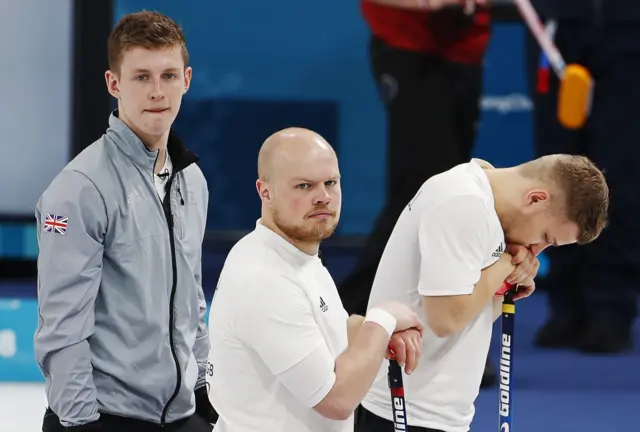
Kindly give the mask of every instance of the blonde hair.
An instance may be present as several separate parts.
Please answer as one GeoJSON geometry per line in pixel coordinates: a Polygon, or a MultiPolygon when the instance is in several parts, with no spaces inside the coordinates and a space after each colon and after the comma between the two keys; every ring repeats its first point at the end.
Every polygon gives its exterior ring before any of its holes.
{"type": "Polygon", "coordinates": [[[601,233],[608,223],[609,189],[603,172],[591,161],[587,157],[561,154],[545,156],[523,164],[518,167],[521,173],[526,177],[538,179],[553,189],[552,195],[556,195],[561,201],[561,208],[569,221],[575,223],[579,228],[578,244],[585,244],[594,241],[601,233]]]}

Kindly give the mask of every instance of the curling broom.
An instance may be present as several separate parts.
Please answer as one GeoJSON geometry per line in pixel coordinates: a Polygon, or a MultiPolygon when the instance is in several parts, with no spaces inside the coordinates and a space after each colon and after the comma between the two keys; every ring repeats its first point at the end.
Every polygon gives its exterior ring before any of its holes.
{"type": "Polygon", "coordinates": [[[404,395],[404,388],[401,368],[396,360],[395,353],[392,352],[389,360],[388,377],[388,384],[390,389],[393,413],[393,419],[394,431],[409,431],[406,413],[406,405],[404,395]]]}
{"type": "Polygon", "coordinates": [[[558,95],[557,116],[559,121],[566,129],[580,129],[585,123],[590,113],[594,83],[592,76],[584,66],[577,64],[566,64],[561,54],[549,35],[545,31],[536,11],[531,4],[530,0],[513,0],[521,15],[543,51],[546,55],[560,82],[558,95]]]}
{"type": "Polygon", "coordinates": [[[514,343],[515,312],[514,295],[517,288],[505,282],[499,293],[504,295],[502,307],[502,324],[500,343],[501,341],[499,376],[499,400],[498,404],[499,418],[499,432],[512,432],[513,413],[512,376],[512,367],[514,343]]]}

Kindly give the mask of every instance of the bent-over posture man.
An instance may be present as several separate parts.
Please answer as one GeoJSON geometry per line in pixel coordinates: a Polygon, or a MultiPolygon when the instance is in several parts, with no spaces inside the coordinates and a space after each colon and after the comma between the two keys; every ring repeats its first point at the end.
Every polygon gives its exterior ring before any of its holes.
{"type": "Polygon", "coordinates": [[[39,323],[34,343],[37,361],[45,377],[48,406],[42,431],[212,431],[215,416],[207,398],[205,370],[210,348],[205,318],[206,304],[201,284],[201,246],[204,234],[208,202],[207,184],[194,155],[170,130],[192,76],[184,35],[177,23],[159,13],[143,12],[125,16],[114,28],[108,42],[110,69],[105,73],[108,90],[118,101],[118,109],[110,117],[107,132],[66,166],[41,196],[36,211],[39,244],[38,271],[39,323]]]}
{"type": "MultiPolygon", "coordinates": [[[[467,432],[474,417],[474,402],[477,397],[492,334],[493,321],[501,314],[502,296],[496,294],[505,281],[518,285],[516,300],[530,295],[535,288],[533,280],[539,265],[536,255],[546,247],[589,243],[597,238],[606,224],[609,192],[604,176],[587,158],[567,155],[551,155],[511,168],[496,169],[484,162],[473,160],[438,175],[425,182],[403,211],[388,242],[375,278],[369,305],[395,300],[409,304],[425,321],[421,364],[404,382],[407,405],[407,417],[411,432],[467,432]]],[[[357,427],[360,432],[393,431],[393,415],[385,368],[381,368],[371,389],[363,401],[357,427]]]]}
{"type": "Polygon", "coordinates": [[[412,371],[420,354],[421,324],[416,314],[397,302],[382,303],[371,309],[366,317],[348,316],[341,302],[334,282],[318,256],[320,242],[332,234],[338,222],[341,208],[341,188],[337,157],[330,145],[319,135],[306,129],[290,128],[276,133],[266,140],[259,152],[257,190],[262,202],[261,216],[254,230],[235,245],[227,257],[212,303],[209,321],[211,344],[209,376],[211,402],[220,415],[215,432],[253,432],[276,431],[315,432],[353,432],[353,413],[369,388],[386,354],[390,343],[408,373],[412,371]]]}
{"type": "MultiPolygon", "coordinates": [[[[386,128],[386,189],[384,206],[377,217],[360,256],[352,271],[338,286],[346,309],[349,313],[364,314],[376,271],[394,225],[406,204],[425,181],[433,176],[470,160],[477,134],[477,127],[480,114],[480,101],[483,91],[483,59],[490,40],[491,28],[491,13],[484,1],[468,0],[359,0],[363,19],[371,34],[367,49],[371,70],[385,114],[386,128]]],[[[483,386],[490,386],[496,382],[495,367],[487,360],[483,386]]]]}

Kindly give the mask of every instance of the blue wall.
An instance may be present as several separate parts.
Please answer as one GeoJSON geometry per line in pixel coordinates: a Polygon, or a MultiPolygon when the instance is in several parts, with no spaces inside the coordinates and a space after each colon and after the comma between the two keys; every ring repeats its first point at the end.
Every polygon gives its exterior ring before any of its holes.
{"type": "MultiPolygon", "coordinates": [[[[247,0],[240,2],[215,2],[195,1],[180,3],[170,0],[117,0],[116,19],[127,13],[147,8],[165,13],[180,23],[185,30],[194,70],[193,85],[185,100],[185,118],[180,119],[177,126],[190,146],[205,156],[201,162],[214,190],[211,211],[227,215],[213,215],[208,227],[218,229],[250,229],[259,210],[254,188],[256,153],[262,140],[281,126],[297,124],[318,129],[330,138],[338,149],[344,181],[344,207],[340,233],[361,234],[368,232],[384,198],[384,117],[371,77],[366,53],[368,32],[360,16],[357,1],[326,0],[322,2],[310,2],[247,0]],[[209,125],[196,131],[186,125],[192,121],[200,125],[208,120],[209,125]]],[[[486,63],[486,91],[481,128],[476,153],[499,165],[516,163],[531,157],[530,116],[530,103],[525,90],[523,46],[524,29],[516,25],[497,25],[486,63]]]]}
{"type": "MultiPolygon", "coordinates": [[[[176,126],[187,142],[201,157],[201,165],[209,180],[212,196],[208,229],[249,230],[258,216],[259,206],[254,187],[257,150],[267,135],[285,126],[298,125],[316,129],[330,140],[339,153],[344,182],[343,216],[339,231],[343,234],[367,234],[382,204],[385,178],[384,117],[370,74],[366,53],[368,32],[360,16],[357,3],[334,0],[307,3],[248,0],[241,2],[208,2],[201,0],[180,3],[172,0],[116,0],[116,20],[126,13],[143,9],[154,9],[170,15],[184,27],[194,67],[194,79],[176,126]]],[[[530,113],[531,105],[525,83],[524,64],[524,27],[514,24],[496,24],[485,64],[485,90],[480,128],[475,154],[501,166],[522,162],[532,156],[530,113]]],[[[33,224],[12,225],[0,224],[0,257],[34,257],[37,249],[33,224]]]]}
{"type": "MultiPolygon", "coordinates": [[[[247,0],[240,2],[208,2],[196,0],[180,4],[174,0],[117,0],[117,16],[145,8],[158,10],[172,16],[185,28],[194,69],[194,79],[176,126],[189,145],[200,154],[202,167],[209,179],[212,196],[208,229],[250,230],[259,211],[254,184],[257,151],[264,137],[282,127],[296,125],[313,128],[325,135],[338,150],[344,181],[344,210],[340,231],[344,234],[364,234],[368,232],[384,198],[384,118],[370,74],[366,52],[368,33],[360,17],[356,2],[329,0],[308,3],[247,0]]],[[[485,94],[476,154],[500,167],[521,162],[532,157],[530,113],[531,104],[527,94],[524,71],[524,29],[518,25],[496,24],[485,66],[485,94]]],[[[0,300],[0,380],[42,380],[33,358],[32,338],[38,320],[36,299],[11,296],[0,300]]],[[[35,257],[37,252],[35,229],[32,224],[0,224],[0,257],[35,257]]]]}

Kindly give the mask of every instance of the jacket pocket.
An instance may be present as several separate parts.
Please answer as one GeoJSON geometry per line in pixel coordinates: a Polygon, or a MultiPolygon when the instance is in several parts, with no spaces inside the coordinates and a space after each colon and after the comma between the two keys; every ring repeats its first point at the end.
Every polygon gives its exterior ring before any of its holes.
{"type": "Polygon", "coordinates": [[[154,196],[148,197],[134,191],[130,193],[125,202],[121,207],[117,230],[119,234],[124,235],[130,240],[137,240],[158,235],[165,234],[168,228],[165,215],[158,197],[154,196]]]}

